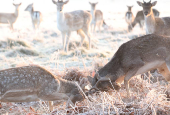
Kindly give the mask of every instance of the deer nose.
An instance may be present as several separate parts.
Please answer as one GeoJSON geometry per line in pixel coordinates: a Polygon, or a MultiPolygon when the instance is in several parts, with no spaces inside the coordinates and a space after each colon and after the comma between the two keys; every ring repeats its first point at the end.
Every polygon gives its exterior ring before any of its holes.
{"type": "Polygon", "coordinates": [[[148,15],[148,11],[145,11],[144,14],[145,15],[147,16],[148,15]]]}

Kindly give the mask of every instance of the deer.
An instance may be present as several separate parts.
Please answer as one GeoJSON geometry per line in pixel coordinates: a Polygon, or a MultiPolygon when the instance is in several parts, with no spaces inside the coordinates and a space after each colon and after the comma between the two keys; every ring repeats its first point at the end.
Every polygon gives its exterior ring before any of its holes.
{"type": "Polygon", "coordinates": [[[33,3],[31,4],[29,4],[25,10],[26,12],[27,10],[30,14],[32,21],[32,25],[34,29],[35,29],[39,28],[40,24],[42,21],[42,13],[39,11],[34,11],[34,8],[33,3]]]}
{"type": "Polygon", "coordinates": [[[15,13],[0,13],[0,23],[5,24],[9,24],[10,25],[10,29],[13,30],[13,25],[16,21],[18,19],[19,13],[19,8],[22,3],[18,4],[13,3],[13,4],[15,7],[15,13]]]}
{"type": "Polygon", "coordinates": [[[131,97],[130,96],[129,82],[132,77],[146,72],[154,69],[158,69],[159,72],[164,76],[166,80],[170,82],[170,37],[160,35],[152,34],[148,34],[129,41],[121,45],[110,61],[102,68],[96,72],[95,76],[93,77],[88,76],[89,81],[93,87],[89,90],[89,94],[93,93],[96,91],[108,91],[111,89],[119,90],[121,87],[121,83],[124,81],[125,86],[127,94],[127,97],[131,97]]]}
{"type": "Polygon", "coordinates": [[[89,43],[88,49],[91,49],[91,40],[89,30],[89,28],[92,18],[91,14],[89,12],[82,10],[78,10],[71,12],[66,12],[64,13],[63,11],[64,5],[68,3],[69,1],[69,0],[64,2],[63,0],[59,1],[59,0],[57,2],[53,0],[52,1],[57,7],[57,29],[58,27],[59,31],[61,31],[63,43],[63,50],[67,52],[68,52],[68,48],[70,36],[72,31],[77,31],[77,32],[80,36],[81,37],[81,41],[80,46],[82,46],[85,36],[86,35],[88,37],[89,43]],[[67,39],[65,40],[66,35],[67,35],[67,39]]]}
{"type": "Polygon", "coordinates": [[[170,32],[170,17],[156,18],[155,18],[153,14],[152,7],[156,5],[157,3],[157,1],[155,1],[151,3],[151,0],[150,1],[146,3],[144,0],[143,3],[138,1],[137,0],[138,5],[142,7],[143,9],[144,17],[145,17],[146,33],[148,34],[155,33],[153,34],[164,35],[168,36],[170,35],[169,30],[170,32]]]}
{"type": "Polygon", "coordinates": [[[125,20],[129,26],[131,25],[134,20],[134,16],[132,12],[132,7],[134,6],[127,6],[128,8],[128,10],[125,14],[125,20]]]}
{"type": "Polygon", "coordinates": [[[89,3],[91,6],[91,12],[92,18],[91,27],[91,31],[92,29],[94,33],[97,25],[100,33],[101,31],[101,26],[102,26],[104,21],[103,18],[103,12],[100,10],[96,10],[96,4],[97,6],[98,2],[97,3],[93,3],[89,2],[89,3]]]}
{"type": "MultiPolygon", "coordinates": [[[[132,30],[135,26],[137,23],[138,23],[141,29],[143,29],[144,23],[144,17],[143,10],[139,11],[138,11],[133,22],[132,21],[131,25],[128,26],[128,31],[132,31],[132,30]]],[[[153,11],[153,13],[155,17],[159,17],[160,13],[157,9],[152,9],[153,11]]]]}
{"type": "Polygon", "coordinates": [[[3,102],[22,102],[43,101],[48,101],[49,103],[49,110],[53,112],[53,105],[52,101],[62,100],[63,101],[67,101],[67,103],[72,105],[73,106],[78,101],[82,101],[85,99],[85,95],[81,91],[81,90],[78,85],[74,82],[65,80],[60,77],[54,75],[44,68],[40,66],[36,65],[27,65],[29,66],[24,66],[0,70],[0,101],[3,102]]]}

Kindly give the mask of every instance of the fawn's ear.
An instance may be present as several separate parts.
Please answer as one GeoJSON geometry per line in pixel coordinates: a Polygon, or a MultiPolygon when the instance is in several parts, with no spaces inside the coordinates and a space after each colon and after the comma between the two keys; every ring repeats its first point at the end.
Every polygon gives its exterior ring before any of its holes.
{"type": "Polygon", "coordinates": [[[154,6],[157,4],[157,1],[155,1],[151,3],[153,7],[154,6]]]}
{"type": "Polygon", "coordinates": [[[94,4],[98,4],[98,2],[97,2],[94,4]]]}
{"type": "Polygon", "coordinates": [[[90,5],[93,3],[89,2],[90,5]]]}
{"type": "Polygon", "coordinates": [[[142,2],[138,1],[137,0],[137,4],[140,6],[144,5],[143,4],[142,2]]]}

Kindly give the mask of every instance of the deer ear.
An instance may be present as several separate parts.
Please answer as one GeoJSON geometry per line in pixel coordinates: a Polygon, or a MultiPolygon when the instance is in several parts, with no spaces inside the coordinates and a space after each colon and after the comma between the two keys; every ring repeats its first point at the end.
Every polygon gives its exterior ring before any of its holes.
{"type": "Polygon", "coordinates": [[[68,0],[65,2],[63,3],[66,4],[70,1],[68,0]]]}
{"type": "Polygon", "coordinates": [[[57,2],[53,0],[51,1],[55,4],[57,4],[57,2]]]}
{"type": "Polygon", "coordinates": [[[91,2],[88,3],[91,5],[91,2]]]}
{"type": "Polygon", "coordinates": [[[140,7],[141,6],[144,4],[141,2],[137,1],[137,3],[140,7]]]}
{"type": "Polygon", "coordinates": [[[98,4],[98,2],[97,2],[94,4],[98,4]]]}
{"type": "Polygon", "coordinates": [[[157,4],[157,1],[155,1],[151,3],[153,7],[154,6],[157,4]]]}

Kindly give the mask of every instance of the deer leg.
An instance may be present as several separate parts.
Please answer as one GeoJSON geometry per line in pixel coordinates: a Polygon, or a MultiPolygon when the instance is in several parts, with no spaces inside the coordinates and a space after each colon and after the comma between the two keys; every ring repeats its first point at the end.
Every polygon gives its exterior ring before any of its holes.
{"type": "Polygon", "coordinates": [[[127,93],[127,96],[130,97],[129,85],[129,81],[137,72],[140,68],[141,67],[145,64],[144,63],[140,58],[141,57],[137,58],[136,60],[133,60],[133,64],[132,62],[130,69],[132,66],[132,70],[131,68],[126,74],[124,78],[124,82],[127,93]]]}
{"type": "Polygon", "coordinates": [[[66,52],[68,52],[69,43],[69,39],[70,39],[71,32],[68,32],[67,35],[66,48],[66,52]]]}
{"type": "Polygon", "coordinates": [[[127,93],[127,97],[130,97],[129,85],[129,81],[136,73],[138,69],[135,68],[135,69],[130,70],[126,75],[124,79],[124,82],[127,93]]]}
{"type": "Polygon", "coordinates": [[[89,32],[89,29],[83,29],[84,32],[88,38],[89,42],[89,46],[88,49],[91,49],[91,40],[89,32]]]}
{"type": "Polygon", "coordinates": [[[96,27],[96,23],[94,24],[93,33],[95,33],[96,29],[95,31],[96,27]]]}
{"type": "Polygon", "coordinates": [[[101,28],[102,24],[101,22],[98,24],[99,32],[101,35],[101,28]]]}
{"type": "Polygon", "coordinates": [[[80,29],[79,31],[78,29],[78,34],[80,35],[81,39],[80,47],[82,47],[84,40],[85,36],[84,32],[80,29]]]}
{"type": "Polygon", "coordinates": [[[160,67],[158,68],[158,72],[168,81],[170,81],[170,71],[169,71],[167,66],[166,63],[164,64],[160,67]]]}
{"type": "Polygon", "coordinates": [[[54,92],[54,93],[47,95],[39,94],[39,98],[44,101],[49,101],[49,110],[52,111],[53,111],[53,102],[52,101],[62,100],[67,101],[69,98],[66,94],[62,93],[58,93],[54,92]]]}
{"type": "Polygon", "coordinates": [[[15,30],[13,28],[13,24],[11,22],[10,25],[11,30],[15,30]]]}
{"type": "Polygon", "coordinates": [[[49,101],[48,103],[49,105],[49,109],[51,113],[54,109],[53,108],[53,101],[49,101]]]}
{"type": "Polygon", "coordinates": [[[66,33],[64,32],[62,32],[62,39],[63,47],[63,51],[65,51],[65,45],[66,33]]]}
{"type": "Polygon", "coordinates": [[[33,21],[32,20],[32,25],[33,29],[35,29],[35,25],[33,21]]]}

